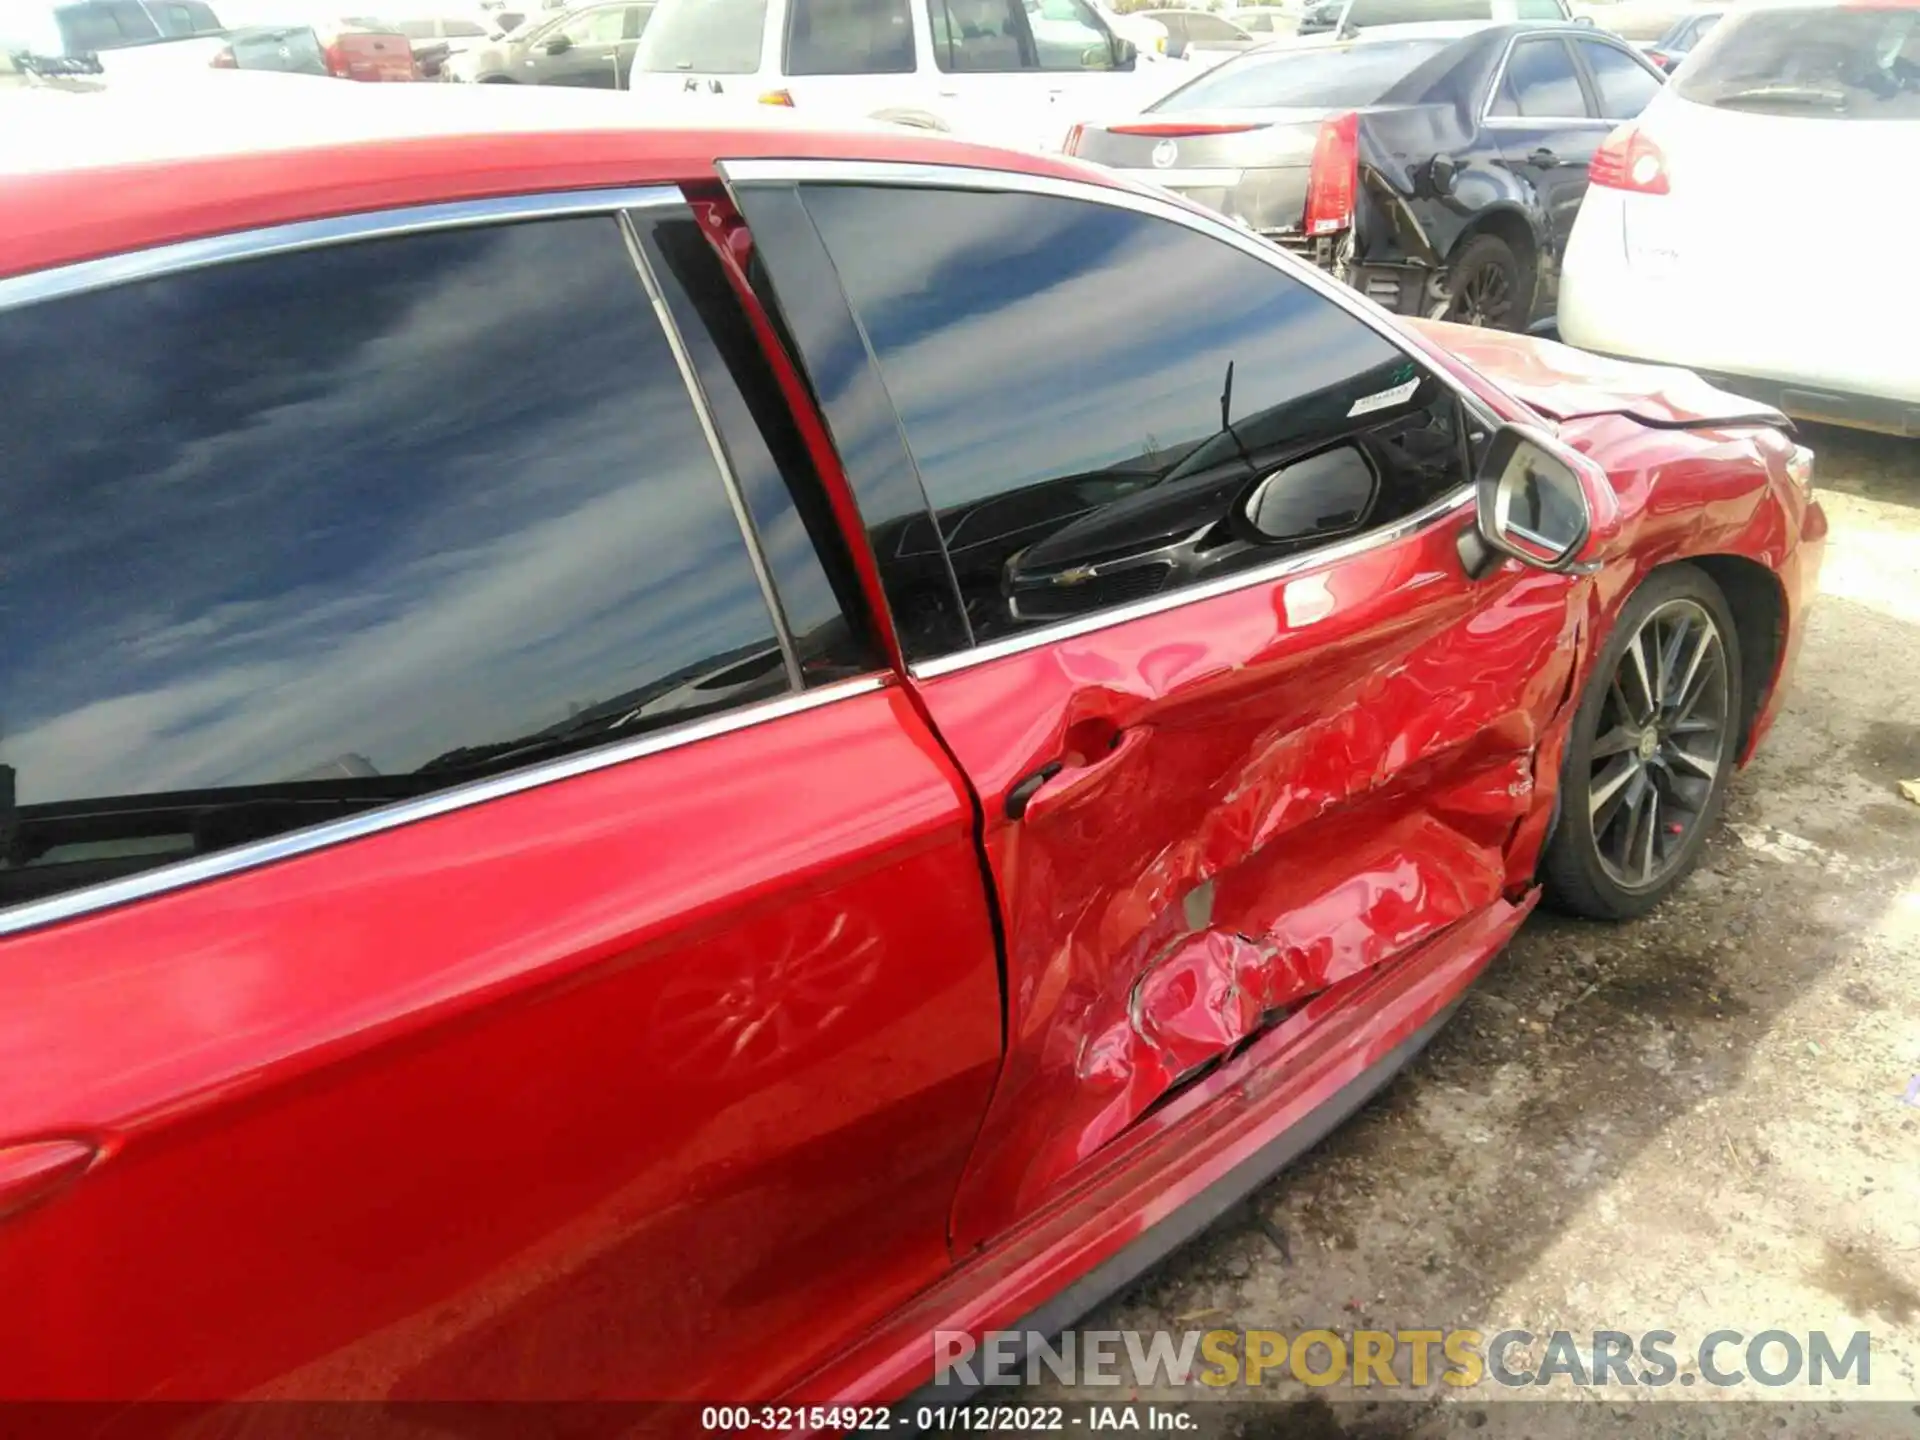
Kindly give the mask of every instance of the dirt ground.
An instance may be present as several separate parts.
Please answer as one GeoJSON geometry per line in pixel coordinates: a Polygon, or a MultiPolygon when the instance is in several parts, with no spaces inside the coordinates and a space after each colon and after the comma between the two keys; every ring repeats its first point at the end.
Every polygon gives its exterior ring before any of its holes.
{"type": "MultiPolygon", "coordinates": [[[[1901,798],[1899,780],[1920,778],[1920,444],[1820,429],[1811,435],[1833,536],[1789,707],[1759,757],[1735,785],[1727,822],[1684,889],[1647,920],[1613,927],[1539,915],[1488,972],[1426,1054],[1332,1138],[1079,1329],[1476,1329],[1674,1331],[1684,1393],[1658,1391],[1660,1400],[1725,1398],[1689,1380],[1699,1339],[1718,1329],[1872,1334],[1870,1386],[1739,1388],[1739,1399],[1797,1398],[1803,1405],[1634,1406],[1650,1392],[1548,1390],[1578,1404],[1512,1405],[1543,1393],[1484,1384],[1410,1404],[1366,1404],[1359,1392],[1280,1387],[1236,1431],[1297,1435],[1573,1434],[1606,1417],[1653,1434],[1920,1433],[1920,1108],[1903,1097],[1920,1068],[1920,805],[1901,798]],[[1898,1402],[1840,1411],[1833,1398],[1898,1402]]],[[[1111,1402],[1127,1392],[1052,1389],[1020,1396],[1111,1402]]],[[[1193,1399],[1197,1390],[1140,1391],[1140,1398],[1193,1399]]],[[[1744,1343],[1715,1357],[1744,1369],[1744,1343]]]]}

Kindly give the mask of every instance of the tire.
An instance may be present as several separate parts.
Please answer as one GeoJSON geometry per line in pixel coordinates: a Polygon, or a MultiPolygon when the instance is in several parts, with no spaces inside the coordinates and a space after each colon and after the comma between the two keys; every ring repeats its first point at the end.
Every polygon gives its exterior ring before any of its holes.
{"type": "Polygon", "coordinates": [[[1735,623],[1720,588],[1701,569],[1682,564],[1657,570],[1629,597],[1591,672],[1574,718],[1562,772],[1560,815],[1543,856],[1542,873],[1549,899],[1561,910],[1596,919],[1619,920],[1644,915],[1675,889],[1692,869],[1723,810],[1743,728],[1741,660],[1735,623]],[[1643,665],[1652,665],[1647,688],[1638,683],[1643,665]]]}
{"type": "Polygon", "coordinates": [[[1511,246],[1497,235],[1482,233],[1474,236],[1455,254],[1449,266],[1447,283],[1450,299],[1443,318],[1453,322],[1483,327],[1519,331],[1526,328],[1531,312],[1531,294],[1522,292],[1527,283],[1524,269],[1511,246]],[[1476,298],[1481,287],[1499,286],[1500,294],[1497,298],[1476,298]]]}

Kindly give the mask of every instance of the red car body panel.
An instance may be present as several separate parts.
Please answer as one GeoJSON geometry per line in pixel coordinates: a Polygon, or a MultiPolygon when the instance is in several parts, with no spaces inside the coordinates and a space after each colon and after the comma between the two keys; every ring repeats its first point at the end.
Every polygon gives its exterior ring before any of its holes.
{"type": "Polygon", "coordinates": [[[1314,999],[1124,1138],[1078,1188],[1035,1214],[801,1386],[795,1398],[822,1404],[900,1395],[927,1378],[933,1364],[931,1337],[936,1330],[980,1332],[1016,1325],[1064,1287],[1117,1256],[1194,1203],[1203,1203],[1232,1173],[1321,1112],[1383,1058],[1447,1010],[1513,934],[1534,904],[1531,896],[1515,906],[1501,902],[1391,964],[1359,973],[1314,999]]]}
{"type": "Polygon", "coordinates": [[[92,1172],[0,1226],[0,1393],[48,1398],[383,1395],[389,1398],[772,1395],[948,1271],[947,1211],[1000,1055],[998,976],[964,790],[897,686],[749,729],[0,943],[0,1105],[9,1141],[77,1141],[100,1150],[92,1172]]]}
{"type": "MultiPolygon", "coordinates": [[[[931,679],[911,676],[884,617],[885,682],[783,718],[0,943],[0,1396],[121,1399],[226,1397],[894,1399],[929,1377],[932,1331],[1005,1326],[1155,1236],[1331,1108],[1444,1013],[1524,918],[1553,810],[1573,699],[1626,594],[1654,566],[1689,557],[1763,580],[1777,607],[1748,752],[1773,720],[1819,560],[1825,517],[1785,472],[1791,444],[1686,385],[1521,339],[1421,326],[1406,342],[1511,419],[1546,425],[1608,469],[1622,512],[1607,564],[1588,577],[1502,566],[1470,582],[1454,549],[1472,509],[1350,558],[931,679]],[[1012,825],[1003,808],[1013,783],[1055,757],[1070,765],[1012,825]]],[[[891,133],[588,130],[412,139],[0,179],[0,276],[240,229],[388,207],[561,189],[685,184],[733,270],[883,618],[878,575],[825,430],[739,269],[752,244],[715,182],[716,158],[817,156],[992,166],[1120,186],[1085,166],[891,133]]]]}
{"type": "Polygon", "coordinates": [[[1440,525],[1344,561],[921,683],[928,710],[980,796],[1008,942],[1010,1053],[954,1223],[961,1247],[983,1242],[1048,1198],[1184,1077],[1254,1033],[1271,1015],[1406,951],[1500,900],[1508,885],[1504,849],[1532,802],[1532,751],[1567,697],[1573,656],[1567,577],[1517,569],[1474,583],[1461,570],[1450,528],[1440,525]],[[1017,824],[1005,818],[1006,794],[1018,778],[1063,755],[1068,767],[1038,792],[1017,824]]]}

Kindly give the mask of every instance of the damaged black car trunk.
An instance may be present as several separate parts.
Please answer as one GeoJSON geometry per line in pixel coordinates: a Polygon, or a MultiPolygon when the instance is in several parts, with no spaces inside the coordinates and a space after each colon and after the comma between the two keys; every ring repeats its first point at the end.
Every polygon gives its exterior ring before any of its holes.
{"type": "Polygon", "coordinates": [[[1395,312],[1519,330],[1553,310],[1559,259],[1585,187],[1592,155],[1612,128],[1636,115],[1661,84],[1659,72],[1619,40],[1578,23],[1459,23],[1381,26],[1353,35],[1286,42],[1242,54],[1180,88],[1131,120],[1079,127],[1068,144],[1071,151],[1182,195],[1285,247],[1395,312]]]}

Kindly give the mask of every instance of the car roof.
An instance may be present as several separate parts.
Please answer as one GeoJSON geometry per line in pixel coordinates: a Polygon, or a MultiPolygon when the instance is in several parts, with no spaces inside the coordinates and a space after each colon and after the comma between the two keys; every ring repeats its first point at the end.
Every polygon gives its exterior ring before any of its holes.
{"type": "Polygon", "coordinates": [[[840,159],[961,165],[1067,178],[1131,191],[1144,188],[1086,162],[999,150],[881,124],[824,128],[784,110],[719,126],[641,116],[628,95],[557,88],[347,84],[327,78],[219,71],[192,87],[129,84],[82,95],[34,87],[0,94],[0,277],[222,232],[378,209],[545,191],[711,182],[719,159],[840,159]]]}

